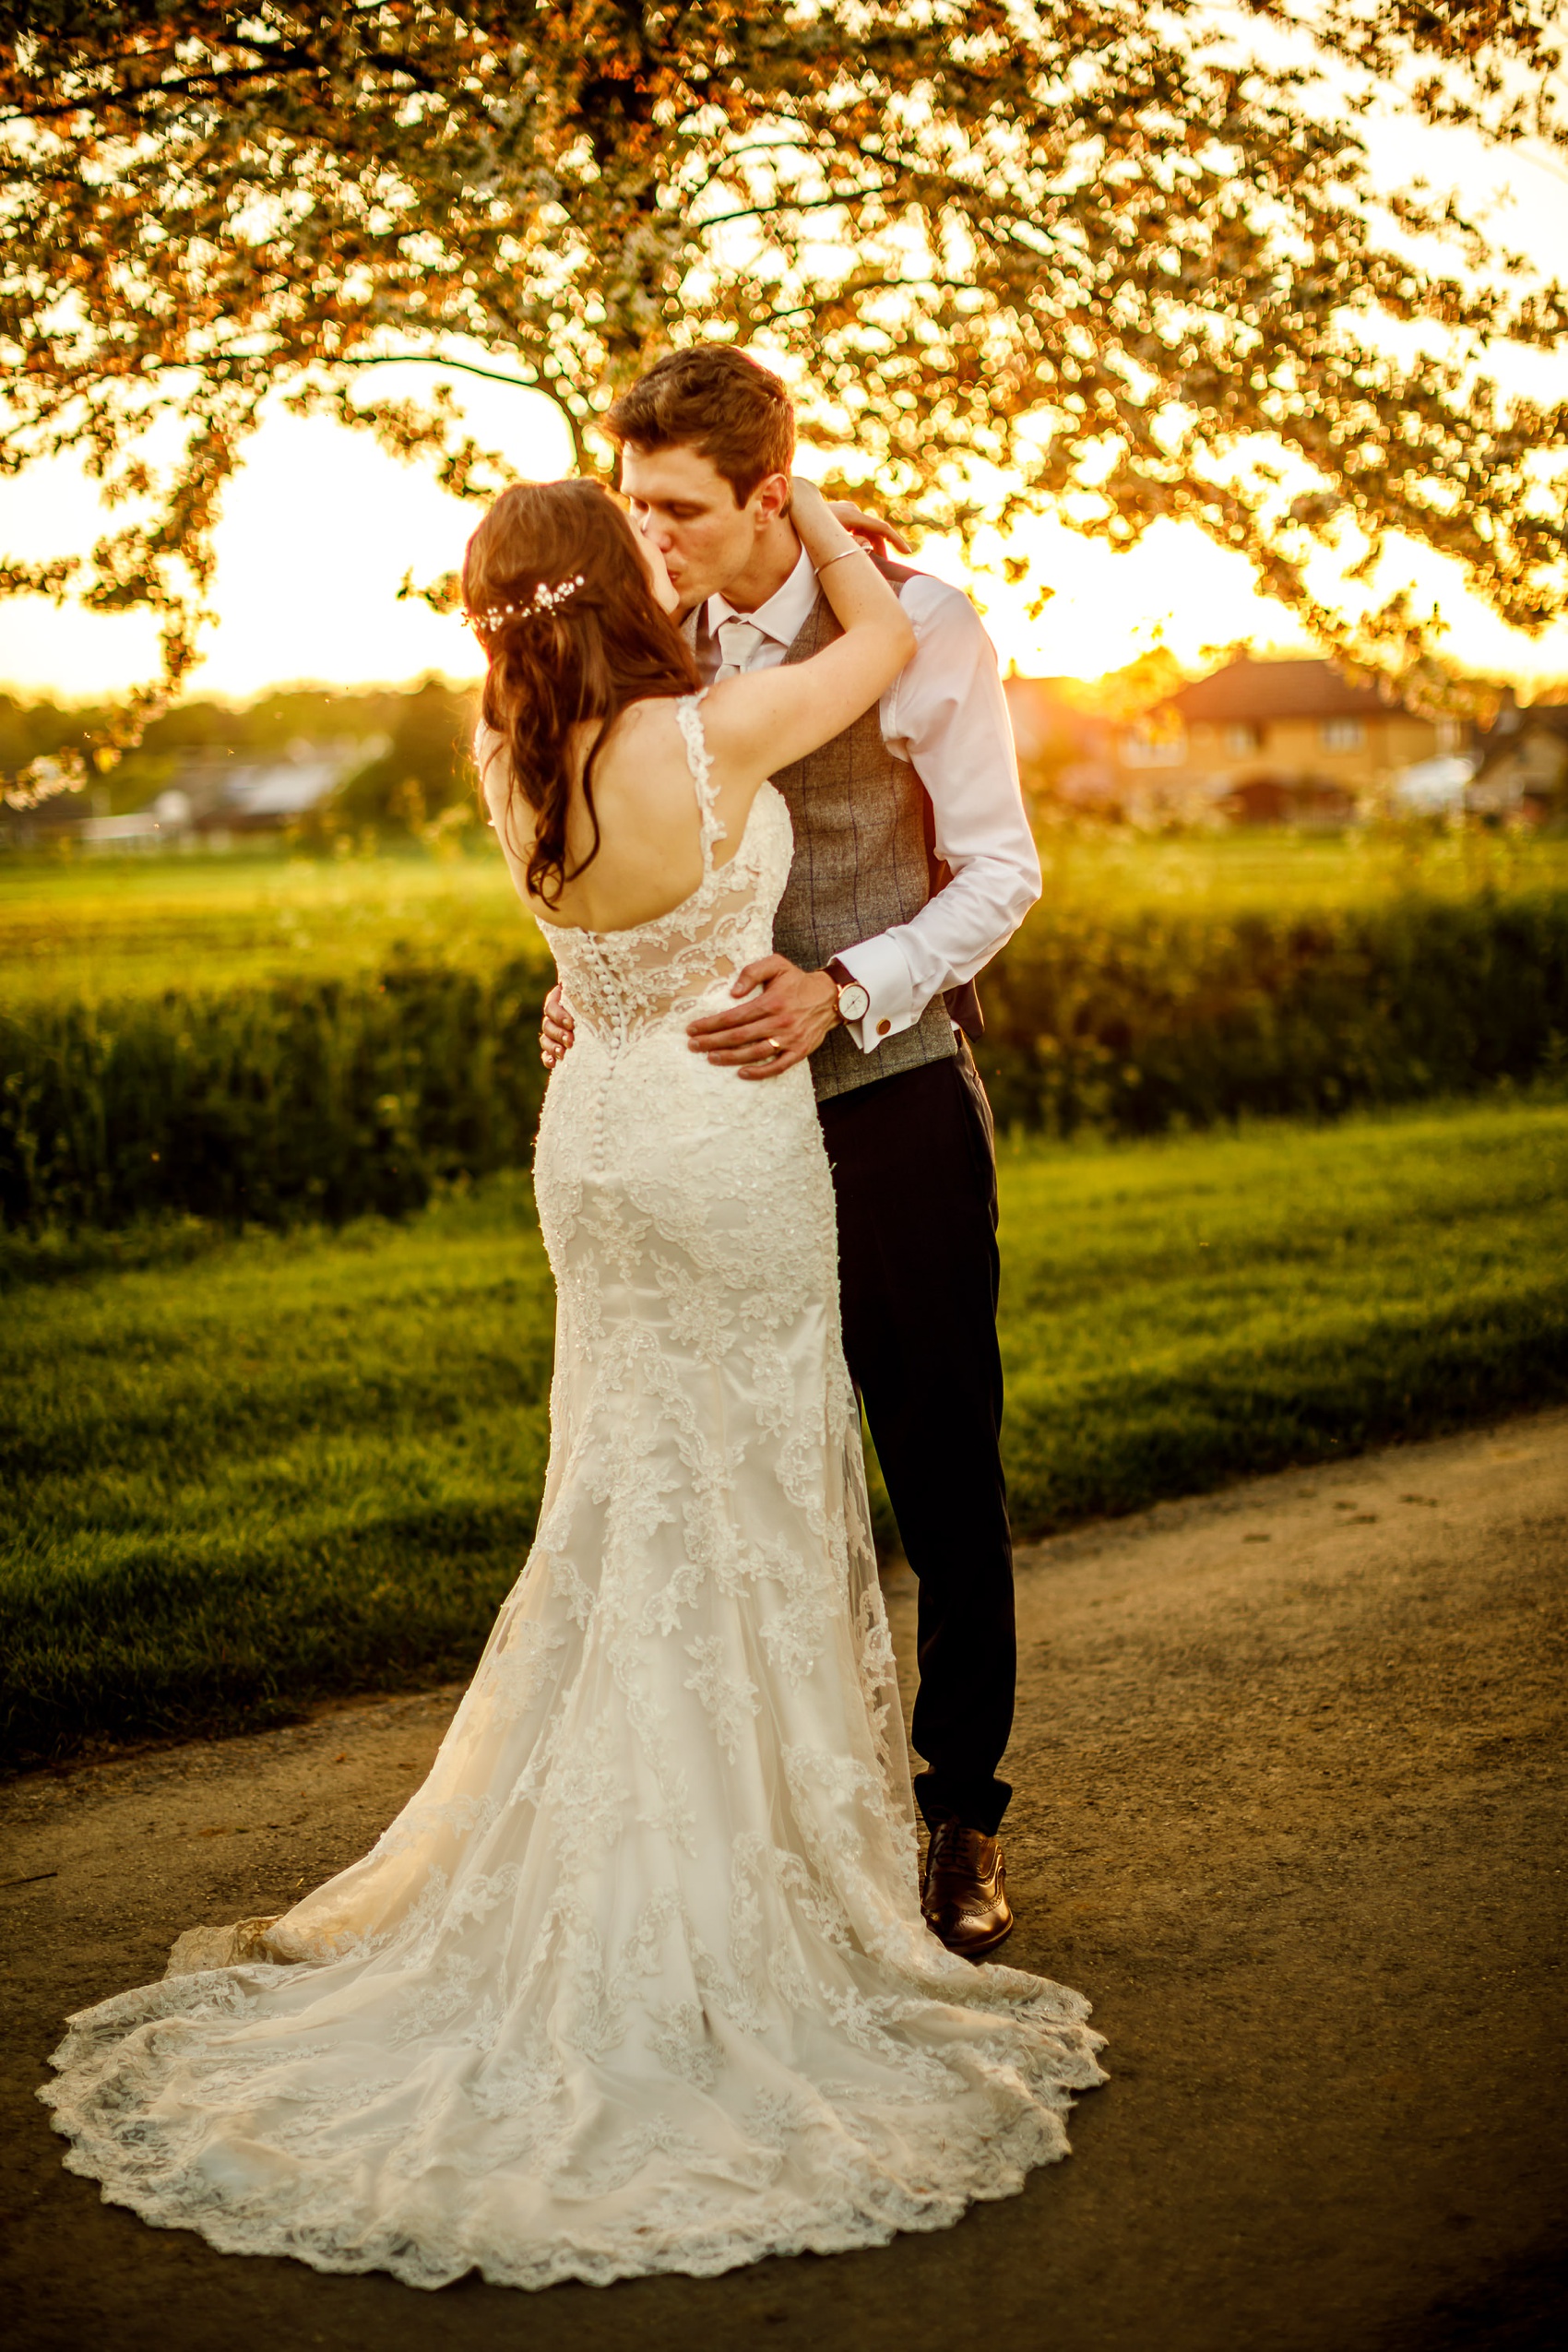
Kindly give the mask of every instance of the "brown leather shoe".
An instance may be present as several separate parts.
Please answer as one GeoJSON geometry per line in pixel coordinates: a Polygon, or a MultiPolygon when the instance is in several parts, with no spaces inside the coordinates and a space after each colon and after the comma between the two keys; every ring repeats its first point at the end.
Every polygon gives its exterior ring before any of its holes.
{"type": "Polygon", "coordinates": [[[931,1833],[921,1905],[928,1926],[952,1953],[975,1960],[1002,1942],[1012,1930],[1015,1920],[1006,1896],[1004,1859],[1000,1840],[950,1819],[940,1822],[931,1833]]]}

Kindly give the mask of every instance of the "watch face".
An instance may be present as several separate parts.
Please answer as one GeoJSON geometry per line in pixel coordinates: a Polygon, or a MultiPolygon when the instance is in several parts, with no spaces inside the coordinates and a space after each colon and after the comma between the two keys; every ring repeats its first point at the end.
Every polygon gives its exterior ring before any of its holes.
{"type": "Polygon", "coordinates": [[[870,1006],[869,992],[861,983],[852,980],[840,987],[837,999],[839,1016],[847,1022],[855,1022],[863,1018],[870,1006]]]}

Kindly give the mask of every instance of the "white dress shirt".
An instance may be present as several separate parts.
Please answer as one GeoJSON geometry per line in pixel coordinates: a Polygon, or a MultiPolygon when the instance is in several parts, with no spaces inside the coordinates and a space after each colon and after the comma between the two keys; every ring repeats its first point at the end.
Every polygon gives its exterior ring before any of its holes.
{"type": "MultiPolygon", "coordinates": [[[[861,942],[846,942],[836,954],[868,991],[871,1004],[861,1021],[845,1026],[865,1053],[918,1022],[935,997],[974,977],[1004,946],[1041,892],[1040,868],[1021,797],[1012,729],[992,647],[973,605],[960,590],[919,572],[899,586],[900,601],[916,635],[916,651],[878,703],[882,737],[887,751],[911,764],[932,805],[935,849],[953,877],[911,920],[861,942]]],[[[805,551],[779,590],[754,612],[742,614],[719,592],[707,600],[707,619],[724,676],[777,666],[807,621],[818,592],[814,569],[805,551]]]]}

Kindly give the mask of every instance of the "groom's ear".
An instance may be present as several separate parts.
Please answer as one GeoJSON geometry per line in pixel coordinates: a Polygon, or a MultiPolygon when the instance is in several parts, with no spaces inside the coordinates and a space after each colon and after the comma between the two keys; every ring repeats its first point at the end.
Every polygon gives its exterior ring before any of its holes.
{"type": "Polygon", "coordinates": [[[765,476],[753,493],[750,502],[761,521],[773,521],[788,514],[790,501],[790,483],[788,474],[778,472],[765,476]]]}

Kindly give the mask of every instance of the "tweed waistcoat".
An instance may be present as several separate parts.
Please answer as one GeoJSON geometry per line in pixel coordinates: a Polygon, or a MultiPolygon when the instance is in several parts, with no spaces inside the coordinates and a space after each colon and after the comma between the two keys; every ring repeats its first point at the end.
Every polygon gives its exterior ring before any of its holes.
{"type": "MultiPolygon", "coordinates": [[[[774,948],[805,970],[819,969],[842,950],[910,919],[927,903],[940,879],[930,845],[929,802],[913,766],[886,749],[875,704],[840,733],[804,759],[775,772],[772,779],[786,800],[794,828],[795,860],[775,920],[774,948]]],[[[841,1028],[832,1030],[810,1060],[819,1100],[956,1053],[953,1021],[946,1001],[939,995],[913,1026],[863,1054],[841,1028]]],[[[843,633],[820,590],[813,612],[783,659],[788,665],[806,660],[843,633]]],[[[896,582],[909,575],[886,565],[896,582]]]]}

